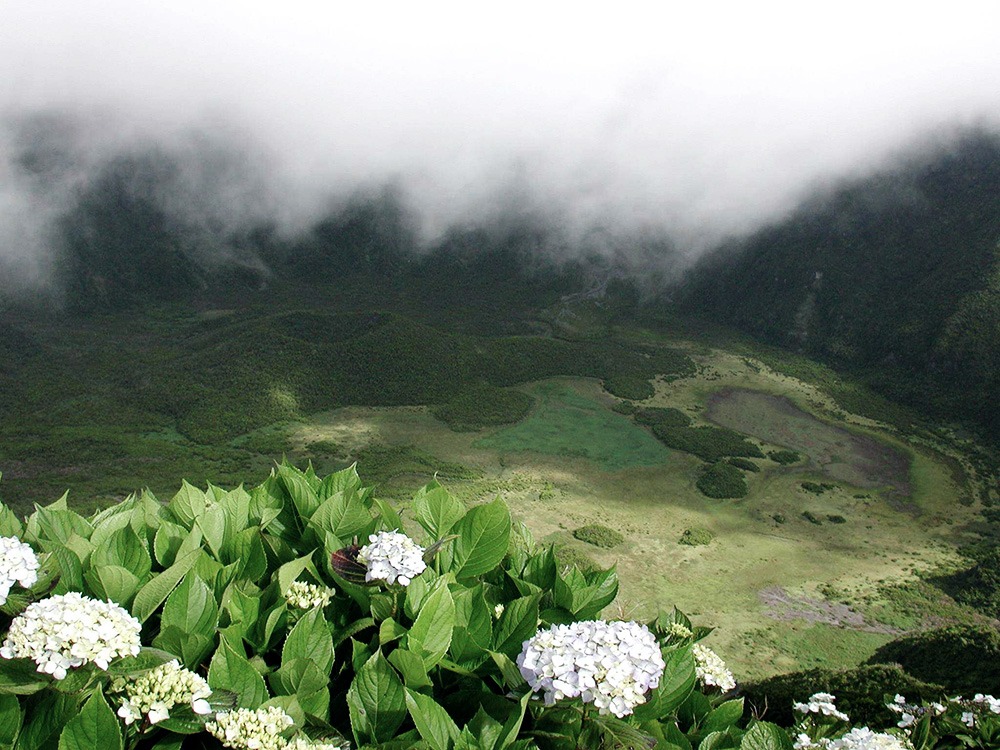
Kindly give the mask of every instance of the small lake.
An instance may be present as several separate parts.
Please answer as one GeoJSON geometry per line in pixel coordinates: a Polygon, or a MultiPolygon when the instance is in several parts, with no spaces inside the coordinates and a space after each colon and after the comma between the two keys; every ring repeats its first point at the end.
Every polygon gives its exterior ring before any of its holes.
{"type": "Polygon", "coordinates": [[[888,487],[896,497],[909,497],[911,490],[909,478],[910,460],[908,455],[868,435],[854,433],[844,428],[826,423],[799,408],[788,398],[746,389],[724,389],[709,397],[705,416],[712,422],[777,445],[786,447],[808,456],[814,466],[832,479],[867,489],[888,487]]]}

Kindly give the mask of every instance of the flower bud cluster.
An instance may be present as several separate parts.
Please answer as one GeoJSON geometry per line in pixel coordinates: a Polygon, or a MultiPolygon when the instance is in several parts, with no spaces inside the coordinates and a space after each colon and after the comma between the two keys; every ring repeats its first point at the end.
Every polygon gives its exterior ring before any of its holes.
{"type": "Polygon", "coordinates": [[[285,599],[288,604],[294,607],[304,609],[311,609],[315,607],[326,607],[330,602],[334,594],[332,589],[318,585],[300,581],[294,581],[285,593],[285,599]]]}
{"type": "Polygon", "coordinates": [[[409,585],[410,581],[425,570],[426,564],[423,559],[424,549],[407,536],[397,531],[376,533],[369,536],[369,544],[362,547],[356,558],[367,565],[366,581],[381,580],[391,584],[398,582],[403,586],[409,585]]]}
{"type": "Polygon", "coordinates": [[[671,637],[684,638],[689,638],[693,636],[693,632],[686,626],[680,623],[671,623],[668,633],[671,637]]]}
{"type": "Polygon", "coordinates": [[[713,650],[696,642],[692,647],[692,651],[695,661],[696,677],[705,687],[716,687],[725,693],[736,688],[736,679],[725,663],[713,650]]]}
{"type": "Polygon", "coordinates": [[[293,739],[285,745],[285,750],[350,750],[350,742],[346,740],[333,741],[329,740],[314,740],[299,736],[293,739]]]}
{"type": "Polygon", "coordinates": [[[211,713],[211,708],[207,700],[212,691],[205,679],[195,673],[180,666],[176,659],[157,667],[141,675],[132,682],[117,678],[112,685],[112,690],[125,692],[126,696],[117,712],[126,725],[144,719],[153,725],[170,717],[170,710],[178,705],[188,705],[195,714],[204,715],[211,713]]]}
{"type": "Polygon", "coordinates": [[[222,742],[224,746],[238,750],[284,750],[288,743],[281,734],[293,725],[293,719],[280,708],[272,706],[255,710],[240,708],[234,711],[216,713],[215,721],[206,723],[206,730],[222,742]]]}
{"type": "Polygon", "coordinates": [[[820,692],[811,695],[807,703],[793,703],[793,709],[797,712],[804,714],[808,714],[812,713],[835,718],[844,721],[849,721],[849,717],[844,713],[838,710],[835,705],[835,698],[832,694],[820,692]]]}
{"type": "Polygon", "coordinates": [[[15,581],[25,588],[29,588],[36,583],[39,562],[31,546],[15,537],[0,537],[0,605],[4,604],[15,581]]]}
{"type": "Polygon", "coordinates": [[[544,691],[545,704],[551,705],[559,699],[580,697],[584,703],[593,703],[603,713],[611,713],[620,718],[633,713],[634,707],[645,702],[647,691],[658,686],[665,667],[656,638],[645,626],[634,622],[582,621],[566,625],[560,624],[539,632],[525,643],[517,661],[521,673],[534,691],[544,691]]]}
{"type": "Polygon", "coordinates": [[[800,734],[794,744],[795,750],[912,750],[911,746],[905,739],[891,734],[874,732],[867,727],[859,727],[850,730],[839,738],[826,738],[811,740],[807,734],[800,734]]]}
{"type": "Polygon", "coordinates": [[[60,680],[66,677],[68,669],[92,663],[105,670],[116,657],[139,654],[141,624],[124,609],[115,603],[94,600],[75,591],[62,595],[56,595],[29,605],[26,610],[14,619],[0,651],[2,658],[30,658],[37,664],[39,672],[47,673],[60,680]]]}

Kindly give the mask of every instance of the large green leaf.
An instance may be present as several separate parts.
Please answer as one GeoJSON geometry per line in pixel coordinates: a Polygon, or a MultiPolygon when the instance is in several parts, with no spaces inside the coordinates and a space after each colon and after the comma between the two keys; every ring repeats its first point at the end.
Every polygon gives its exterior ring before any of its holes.
{"type": "Polygon", "coordinates": [[[518,598],[508,603],[494,627],[492,650],[505,654],[514,659],[521,652],[524,641],[532,637],[536,633],[538,626],[539,604],[541,595],[537,594],[532,596],[518,598]]]}
{"type": "Polygon", "coordinates": [[[695,662],[689,647],[664,653],[665,668],[658,686],[647,697],[647,702],[636,707],[634,713],[641,720],[663,718],[683,704],[694,689],[696,680],[695,662]]]}
{"type": "Polygon", "coordinates": [[[206,508],[204,512],[195,519],[195,524],[201,531],[205,541],[215,557],[220,559],[225,541],[227,517],[225,509],[217,504],[212,504],[206,508]]]}
{"type": "Polygon", "coordinates": [[[402,683],[399,677],[382,655],[379,650],[358,669],[347,694],[347,700],[353,734],[358,745],[383,742],[392,738],[406,716],[406,700],[402,683]]]}
{"type": "Polygon", "coordinates": [[[97,545],[91,556],[91,566],[96,568],[105,565],[112,565],[121,567],[132,572],[139,580],[151,571],[151,559],[146,545],[133,530],[131,526],[127,525],[113,533],[101,544],[97,545]]]}
{"type": "Polygon", "coordinates": [[[448,650],[456,620],[455,605],[445,579],[439,579],[436,589],[425,598],[418,614],[408,633],[407,640],[409,650],[420,655],[424,662],[425,668],[429,669],[437,664],[448,650]]]}
{"type": "Polygon", "coordinates": [[[506,554],[510,534],[511,522],[508,509],[501,499],[498,498],[492,502],[472,508],[451,530],[458,535],[452,546],[452,560],[451,569],[459,579],[479,576],[495,568],[506,554]]]}
{"type": "Polygon", "coordinates": [[[219,609],[212,591],[201,579],[193,575],[188,575],[183,581],[167,598],[163,608],[161,619],[161,628],[176,627],[183,632],[191,634],[213,634],[218,623],[219,609]]]}
{"type": "Polygon", "coordinates": [[[169,502],[166,507],[177,523],[188,529],[193,527],[195,519],[203,513],[209,502],[207,495],[184,480],[181,488],[169,502]]]}
{"type": "Polygon", "coordinates": [[[147,582],[137,593],[131,609],[132,614],[142,622],[146,621],[191,569],[203,553],[199,548],[190,551],[181,556],[168,568],[147,582]]]}
{"type": "Polygon", "coordinates": [[[333,666],[333,642],[331,633],[321,609],[314,608],[301,617],[289,633],[282,649],[282,664],[299,659],[311,660],[323,674],[329,675],[333,666]]]}
{"type": "Polygon", "coordinates": [[[51,680],[46,674],[37,671],[37,666],[32,660],[23,658],[15,659],[0,659],[0,694],[28,695],[41,691],[50,684],[51,680]]]}
{"type": "Polygon", "coordinates": [[[12,748],[20,731],[23,718],[23,713],[18,698],[14,695],[0,695],[0,748],[12,748]]]}
{"type": "Polygon", "coordinates": [[[743,737],[740,746],[740,750],[792,750],[793,744],[786,731],[773,723],[757,721],[751,726],[743,737]]]}
{"type": "Polygon", "coordinates": [[[130,570],[116,565],[105,565],[96,568],[92,568],[84,575],[94,594],[100,599],[113,601],[124,606],[129,604],[139,587],[141,581],[130,570]]]}
{"type": "Polygon", "coordinates": [[[341,539],[349,539],[368,530],[373,520],[369,510],[355,493],[346,493],[338,492],[322,502],[309,519],[309,526],[315,529],[321,539],[325,532],[329,532],[341,539]]]}
{"type": "Polygon", "coordinates": [[[69,720],[59,737],[58,750],[122,750],[123,740],[119,721],[105,699],[101,690],[97,689],[86,702],[78,715],[69,720]]]}
{"type": "Polygon", "coordinates": [[[38,750],[43,747],[54,748],[58,734],[78,712],[78,697],[55,692],[46,692],[41,695],[37,703],[33,705],[26,705],[26,715],[16,743],[16,750],[38,750]]]}
{"type": "Polygon", "coordinates": [[[435,481],[420,489],[414,496],[411,507],[416,519],[432,539],[437,540],[445,536],[466,512],[464,505],[450,494],[445,488],[435,481]]]}
{"type": "Polygon", "coordinates": [[[743,715],[744,707],[743,697],[726,701],[714,708],[704,721],[700,728],[703,733],[724,732],[736,725],[743,715]]]}
{"type": "Polygon", "coordinates": [[[231,691],[237,695],[238,706],[242,708],[255,709],[269,699],[268,693],[263,678],[245,657],[230,646],[225,639],[220,639],[220,644],[210,664],[208,675],[209,686],[215,689],[231,691]]]}
{"type": "Polygon", "coordinates": [[[460,733],[458,728],[445,709],[432,698],[409,689],[404,688],[407,709],[422,739],[430,745],[433,750],[450,750],[450,746],[456,741],[460,733]]]}

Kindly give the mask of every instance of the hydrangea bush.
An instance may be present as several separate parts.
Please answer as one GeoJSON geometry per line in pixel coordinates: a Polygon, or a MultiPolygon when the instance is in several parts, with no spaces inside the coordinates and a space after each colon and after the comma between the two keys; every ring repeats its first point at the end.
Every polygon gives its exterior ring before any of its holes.
{"type": "Polygon", "coordinates": [[[886,736],[847,726],[828,696],[812,696],[798,725],[788,729],[745,716],[736,681],[721,658],[699,642],[709,633],[675,610],[643,623],[599,618],[619,592],[615,570],[587,571],[558,565],[552,547],[538,546],[500,500],[467,507],[435,482],[422,489],[402,508],[377,499],[352,468],[324,477],[284,464],[253,490],[197,489],[187,484],[166,504],[145,493],[86,518],[69,509],[64,498],[22,520],[0,505],[0,591],[5,585],[0,650],[0,750],[172,750],[201,747],[241,750],[337,750],[344,748],[459,750],[622,748],[694,750],[897,747],[878,743],[899,740],[922,750],[959,724],[964,736],[995,737],[998,703],[988,695],[949,705],[939,716],[890,700],[911,725],[886,736]]]}

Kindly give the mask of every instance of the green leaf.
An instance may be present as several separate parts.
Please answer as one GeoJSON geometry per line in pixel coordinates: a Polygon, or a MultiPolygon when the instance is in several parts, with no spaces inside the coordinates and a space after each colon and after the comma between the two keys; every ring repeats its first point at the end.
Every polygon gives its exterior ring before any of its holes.
{"type": "Polygon", "coordinates": [[[72,552],[64,548],[56,547],[49,551],[50,559],[54,561],[59,571],[59,580],[52,594],[64,594],[70,591],[81,591],[84,587],[82,566],[79,558],[72,552]]]}
{"type": "Polygon", "coordinates": [[[168,568],[147,582],[137,593],[131,609],[132,614],[141,622],[145,622],[191,569],[203,553],[200,548],[188,552],[179,558],[168,568]]]}
{"type": "Polygon", "coordinates": [[[225,540],[226,534],[226,510],[218,504],[212,504],[206,508],[204,512],[195,519],[196,526],[200,529],[207,544],[216,558],[220,558],[225,540]]]}
{"type": "Polygon", "coordinates": [[[744,709],[744,698],[739,698],[726,701],[714,708],[699,729],[704,733],[723,732],[736,725],[742,717],[744,709]]]}
{"type": "Polygon", "coordinates": [[[358,669],[347,694],[347,700],[353,734],[358,745],[384,742],[392,738],[406,716],[406,700],[402,683],[399,677],[382,655],[379,650],[358,669]]]}
{"type": "Polygon", "coordinates": [[[0,696],[0,748],[12,748],[16,741],[21,728],[23,715],[18,698],[14,695],[4,694],[0,696]]]}
{"type": "Polygon", "coordinates": [[[743,737],[740,746],[740,750],[793,750],[793,744],[786,731],[773,723],[758,721],[751,726],[743,737]]]}
{"type": "Polygon", "coordinates": [[[527,683],[516,664],[507,655],[490,650],[489,654],[500,671],[505,686],[512,690],[519,691],[527,687],[527,683]]]}
{"type": "Polygon", "coordinates": [[[227,557],[226,562],[238,562],[239,575],[243,578],[254,583],[258,582],[267,571],[267,558],[260,532],[257,527],[244,529],[234,536],[232,544],[230,545],[231,555],[227,557]]]}
{"type": "Polygon", "coordinates": [[[218,623],[219,609],[213,593],[201,579],[192,575],[186,577],[180,585],[166,598],[161,617],[161,627],[175,626],[183,632],[191,634],[206,634],[213,633],[218,623]]]}
{"type": "Polygon", "coordinates": [[[131,528],[127,525],[109,536],[105,542],[97,546],[91,555],[91,567],[97,567],[107,565],[119,566],[131,572],[140,580],[151,571],[151,559],[146,545],[131,528]]]}
{"type": "Polygon", "coordinates": [[[511,522],[508,509],[501,499],[498,498],[492,502],[474,507],[452,528],[458,536],[452,547],[452,559],[451,568],[457,578],[469,578],[481,575],[495,568],[506,554],[510,533],[511,522]]]}
{"type": "Polygon", "coordinates": [[[78,697],[54,692],[48,692],[41,695],[37,703],[27,708],[27,713],[17,740],[16,750],[38,750],[43,747],[54,749],[57,735],[66,725],[68,721],[78,713],[79,703],[78,697]]]}
{"type": "Polygon", "coordinates": [[[210,502],[204,493],[184,480],[181,488],[169,502],[167,508],[176,521],[189,530],[193,527],[195,519],[203,513],[210,502]]]}
{"type": "Polygon", "coordinates": [[[208,673],[208,684],[214,689],[233,691],[238,697],[238,706],[242,708],[255,709],[268,700],[269,696],[263,678],[245,657],[231,647],[225,639],[221,639],[220,645],[212,659],[208,673]]]}
{"type": "Polygon", "coordinates": [[[86,702],[78,715],[69,720],[59,737],[58,750],[122,750],[123,742],[119,721],[98,688],[86,702]]]}
{"type": "Polygon", "coordinates": [[[419,654],[424,661],[425,668],[429,670],[439,662],[450,646],[456,619],[454,602],[445,580],[439,579],[438,586],[422,603],[419,614],[410,629],[407,637],[408,649],[419,654]]]}
{"type": "Polygon", "coordinates": [[[313,573],[317,580],[321,579],[312,565],[311,556],[307,555],[281,565],[277,573],[277,577],[279,592],[282,596],[288,591],[292,583],[296,581],[303,571],[308,569],[313,573]]]}
{"type": "Polygon", "coordinates": [[[22,538],[24,529],[22,524],[15,513],[3,503],[0,503],[0,536],[13,537],[22,538]]]}
{"type": "Polygon", "coordinates": [[[329,682],[329,673],[321,672],[313,662],[307,659],[296,659],[292,661],[283,663],[279,669],[269,675],[269,683],[276,694],[283,695],[297,695],[301,701],[306,697],[316,693],[326,687],[329,682]]]}
{"type": "Polygon", "coordinates": [[[329,532],[341,539],[349,539],[367,530],[371,525],[373,520],[370,512],[355,493],[346,494],[338,492],[323,502],[312,515],[309,520],[309,525],[315,529],[322,539],[324,532],[329,532]]]}
{"type": "Polygon", "coordinates": [[[694,689],[696,680],[695,662],[690,647],[670,651],[663,654],[665,668],[658,686],[647,698],[647,702],[636,707],[634,713],[638,719],[643,720],[663,718],[682,705],[694,689]]]}
{"type": "Polygon", "coordinates": [[[304,614],[289,633],[282,649],[282,664],[298,659],[306,659],[312,661],[322,673],[329,675],[333,666],[333,642],[331,633],[322,612],[318,607],[304,614]]]}
{"type": "Polygon", "coordinates": [[[37,671],[37,666],[32,660],[24,658],[16,659],[0,659],[0,694],[27,695],[35,693],[42,690],[50,684],[51,680],[48,676],[37,671]]]}
{"type": "Polygon", "coordinates": [[[154,556],[159,564],[166,567],[170,565],[175,561],[182,544],[190,532],[181,525],[166,521],[161,521],[160,525],[155,534],[153,546],[154,556]]]}
{"type": "Polygon", "coordinates": [[[493,643],[492,650],[506,654],[514,659],[521,651],[524,641],[532,637],[536,633],[538,620],[540,593],[532,596],[515,599],[506,605],[501,616],[494,626],[493,643]]]}
{"type": "Polygon", "coordinates": [[[458,728],[445,709],[432,698],[409,689],[404,688],[407,709],[416,726],[421,738],[429,744],[433,750],[450,750],[450,746],[456,741],[460,734],[458,728]]]}
{"type": "Polygon", "coordinates": [[[427,485],[416,493],[413,499],[411,507],[416,519],[432,539],[437,540],[446,535],[452,528],[465,514],[466,510],[464,504],[457,500],[443,487],[435,481],[427,485]]]}
{"type": "Polygon", "coordinates": [[[278,476],[294,505],[303,523],[309,520],[320,504],[316,491],[311,486],[304,474],[293,466],[283,463],[278,469],[278,476]]]}
{"type": "Polygon", "coordinates": [[[131,571],[116,565],[105,565],[97,568],[92,568],[86,573],[85,577],[93,592],[102,600],[110,600],[127,607],[138,589],[141,581],[131,571]]]}
{"type": "Polygon", "coordinates": [[[391,652],[388,658],[389,662],[399,670],[407,687],[418,690],[432,685],[427,669],[421,656],[405,648],[397,648],[391,652]]]}

